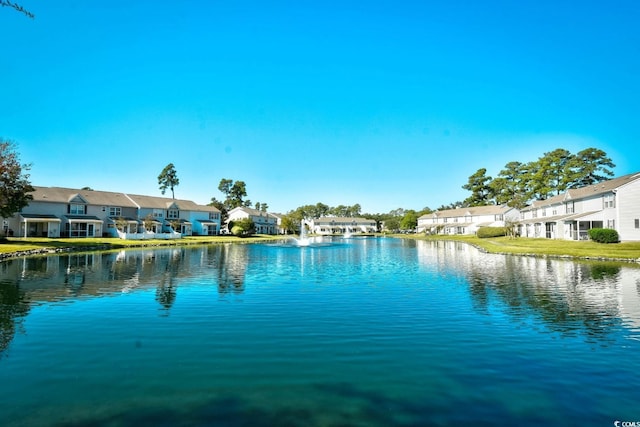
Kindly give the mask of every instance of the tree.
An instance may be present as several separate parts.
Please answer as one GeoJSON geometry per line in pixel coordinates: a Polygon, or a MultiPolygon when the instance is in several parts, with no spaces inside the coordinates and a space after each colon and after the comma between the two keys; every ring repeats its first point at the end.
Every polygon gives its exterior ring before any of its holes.
{"type": "Polygon", "coordinates": [[[29,204],[33,197],[30,193],[34,190],[29,181],[29,175],[24,171],[30,171],[31,164],[21,164],[13,142],[0,138],[0,217],[9,218],[29,204]]]}
{"type": "Polygon", "coordinates": [[[545,199],[551,196],[560,194],[562,192],[566,191],[571,180],[571,168],[573,155],[568,150],[559,148],[546,153],[535,162],[530,165],[530,186],[533,197],[537,199],[545,199]]]}
{"type": "Polygon", "coordinates": [[[158,183],[162,194],[164,195],[167,189],[170,189],[172,194],[172,198],[175,199],[174,188],[179,185],[179,180],[173,163],[169,163],[162,171],[158,177],[158,183]]]}
{"type": "Polygon", "coordinates": [[[246,184],[242,181],[234,181],[230,179],[226,179],[222,178],[217,189],[226,196],[224,203],[226,209],[230,210],[237,207],[243,206],[247,207],[250,206],[250,201],[244,201],[244,197],[247,197],[246,184]]]}
{"type": "Polygon", "coordinates": [[[297,219],[293,214],[287,214],[282,216],[281,223],[281,227],[285,232],[285,234],[298,234],[300,229],[301,219],[297,219]]]}
{"type": "Polygon", "coordinates": [[[573,175],[571,180],[568,184],[568,188],[577,188],[594,184],[610,179],[614,174],[610,168],[614,168],[615,165],[605,152],[599,149],[593,148],[587,148],[577,153],[572,159],[569,165],[573,175]]]}
{"type": "Polygon", "coordinates": [[[489,184],[496,204],[501,205],[505,204],[515,208],[523,208],[527,203],[529,199],[527,166],[517,161],[513,161],[506,164],[504,168],[489,184]]]}
{"type": "Polygon", "coordinates": [[[492,193],[491,187],[489,185],[492,179],[491,177],[486,175],[486,168],[482,168],[477,170],[474,174],[470,176],[467,183],[462,188],[472,192],[471,196],[464,201],[470,206],[481,206],[488,205],[493,198],[491,193],[492,193]]]}
{"type": "Polygon", "coordinates": [[[254,234],[256,230],[255,228],[255,224],[251,218],[244,218],[234,222],[231,231],[232,234],[238,236],[248,236],[254,234]]]}
{"type": "Polygon", "coordinates": [[[400,217],[394,216],[387,218],[384,222],[384,226],[386,230],[393,232],[398,231],[400,228],[400,217]]]}
{"type": "Polygon", "coordinates": [[[417,222],[418,216],[417,212],[413,210],[407,210],[404,215],[400,221],[400,230],[415,230],[417,226],[417,222]]]}
{"type": "Polygon", "coordinates": [[[9,0],[0,0],[0,6],[5,7],[9,7],[21,13],[22,13],[28,17],[33,19],[36,16],[22,6],[16,3],[9,0]]]}
{"type": "Polygon", "coordinates": [[[218,200],[214,197],[213,197],[208,205],[216,207],[221,213],[221,223],[226,223],[226,222],[228,218],[228,211],[224,203],[223,202],[218,200]]]}

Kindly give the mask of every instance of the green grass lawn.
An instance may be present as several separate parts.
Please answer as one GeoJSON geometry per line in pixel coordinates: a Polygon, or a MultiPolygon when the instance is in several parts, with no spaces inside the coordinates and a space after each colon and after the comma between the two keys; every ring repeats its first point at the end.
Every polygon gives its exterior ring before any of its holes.
{"type": "Polygon", "coordinates": [[[207,244],[234,243],[250,243],[271,240],[282,240],[285,236],[255,235],[255,236],[243,238],[232,236],[187,236],[180,239],[170,240],[153,239],[151,240],[124,240],[116,238],[60,238],[56,239],[48,238],[8,238],[8,242],[0,244],[0,254],[22,252],[34,250],[64,248],[70,248],[76,250],[81,250],[85,247],[88,251],[96,248],[105,249],[117,249],[156,246],[173,246],[207,244]]]}
{"type": "MultiPolygon", "coordinates": [[[[479,239],[475,236],[427,236],[420,234],[401,234],[394,237],[428,240],[449,240],[465,242],[474,245],[492,253],[500,253],[548,256],[562,256],[580,258],[595,258],[640,261],[640,242],[628,242],[612,244],[602,244],[589,241],[576,241],[524,238],[512,238],[504,237],[479,239]]],[[[58,239],[40,238],[9,238],[7,243],[0,244],[0,254],[15,253],[43,249],[70,248],[76,250],[94,250],[98,249],[102,250],[156,246],[172,246],[206,244],[237,243],[250,243],[286,239],[286,236],[256,235],[252,237],[244,238],[232,236],[189,236],[174,240],[147,240],[141,241],[123,240],[115,238],[62,238],[58,239]]]]}
{"type": "Polygon", "coordinates": [[[481,239],[475,236],[428,236],[418,234],[414,235],[401,235],[405,238],[428,240],[450,240],[466,242],[474,245],[492,253],[501,253],[534,255],[563,256],[581,258],[597,258],[631,260],[640,260],[640,242],[627,242],[611,244],[603,244],[590,241],[579,241],[557,240],[538,238],[514,238],[502,237],[481,239]]]}

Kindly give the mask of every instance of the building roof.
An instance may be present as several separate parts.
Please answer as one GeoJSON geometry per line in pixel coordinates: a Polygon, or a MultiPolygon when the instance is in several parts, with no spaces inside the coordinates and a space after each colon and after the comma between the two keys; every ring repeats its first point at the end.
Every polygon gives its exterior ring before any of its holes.
{"type": "Polygon", "coordinates": [[[333,222],[338,223],[375,223],[375,220],[361,217],[321,217],[323,218],[313,219],[314,224],[324,223],[329,224],[333,222]]]}
{"type": "Polygon", "coordinates": [[[44,187],[34,186],[34,190],[31,194],[33,197],[33,201],[42,202],[68,203],[78,196],[91,205],[99,205],[125,207],[136,207],[134,203],[123,193],[91,190],[83,190],[59,187],[44,187]]]}
{"type": "Polygon", "coordinates": [[[553,196],[543,200],[535,200],[528,206],[522,209],[522,211],[529,211],[538,208],[566,202],[566,201],[577,200],[599,195],[611,192],[622,186],[634,181],[640,178],[640,173],[633,173],[627,175],[579,188],[570,189],[558,195],[553,196]]]}
{"type": "Polygon", "coordinates": [[[485,206],[463,207],[454,209],[440,210],[427,214],[421,216],[419,219],[426,219],[435,217],[440,218],[463,217],[468,215],[473,216],[490,215],[503,214],[513,209],[507,205],[487,205],[485,206]]]}
{"type": "Polygon", "coordinates": [[[241,206],[234,208],[229,211],[229,214],[234,213],[238,211],[241,211],[251,216],[274,216],[263,211],[255,209],[248,207],[241,206]]]}

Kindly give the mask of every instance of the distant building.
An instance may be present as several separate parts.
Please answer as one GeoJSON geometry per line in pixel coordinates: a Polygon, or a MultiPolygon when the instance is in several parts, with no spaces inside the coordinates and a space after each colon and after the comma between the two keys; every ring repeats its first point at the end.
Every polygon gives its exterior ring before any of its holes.
{"type": "Polygon", "coordinates": [[[314,219],[308,222],[309,229],[311,233],[322,235],[353,233],[353,234],[362,233],[372,233],[376,232],[376,221],[372,219],[368,219],[359,217],[324,217],[322,218],[314,219]]]}
{"type": "Polygon", "coordinates": [[[255,228],[257,234],[265,234],[274,235],[278,233],[277,217],[271,214],[255,209],[247,207],[237,207],[232,209],[228,212],[227,231],[230,232],[229,223],[243,219],[249,218],[254,222],[255,228]]]}
{"type": "Polygon", "coordinates": [[[436,211],[422,216],[418,218],[417,228],[417,232],[454,235],[456,234],[469,235],[475,234],[480,227],[503,227],[508,222],[513,222],[519,220],[519,211],[506,205],[488,205],[486,206],[481,206],[460,208],[436,211]]]}

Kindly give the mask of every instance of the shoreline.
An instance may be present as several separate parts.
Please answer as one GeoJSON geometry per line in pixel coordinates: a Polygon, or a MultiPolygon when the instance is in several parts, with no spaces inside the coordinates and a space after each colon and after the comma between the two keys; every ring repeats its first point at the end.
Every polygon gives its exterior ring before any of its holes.
{"type": "MultiPolygon", "coordinates": [[[[616,262],[630,264],[640,264],[640,242],[609,244],[596,244],[592,242],[567,242],[555,240],[518,238],[514,239],[502,238],[480,239],[475,236],[430,236],[411,234],[378,234],[372,236],[431,241],[444,241],[466,243],[485,253],[503,255],[511,255],[580,261],[616,262]],[[625,245],[626,256],[604,255],[596,254],[601,250],[615,250],[621,247],[616,245],[625,245]],[[582,254],[569,253],[576,248],[589,252],[582,254]],[[531,247],[516,243],[531,242],[531,247]]],[[[25,257],[56,255],[68,253],[120,250],[185,246],[227,244],[243,244],[258,243],[296,238],[296,235],[257,235],[249,237],[221,236],[189,236],[181,239],[169,240],[129,241],[110,238],[82,239],[75,240],[38,238],[30,239],[13,238],[0,245],[0,262],[25,257]],[[16,250],[3,250],[9,246],[17,246],[16,250]]]]}

